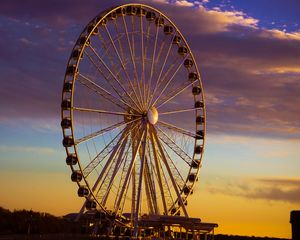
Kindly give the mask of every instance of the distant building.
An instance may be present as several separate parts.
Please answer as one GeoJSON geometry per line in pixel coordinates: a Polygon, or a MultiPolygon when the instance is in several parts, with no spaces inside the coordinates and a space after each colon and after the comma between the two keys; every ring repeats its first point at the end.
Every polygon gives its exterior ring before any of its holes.
{"type": "Polygon", "coordinates": [[[290,220],[291,225],[292,223],[292,240],[300,240],[300,210],[293,210],[295,211],[291,211],[290,220]]]}

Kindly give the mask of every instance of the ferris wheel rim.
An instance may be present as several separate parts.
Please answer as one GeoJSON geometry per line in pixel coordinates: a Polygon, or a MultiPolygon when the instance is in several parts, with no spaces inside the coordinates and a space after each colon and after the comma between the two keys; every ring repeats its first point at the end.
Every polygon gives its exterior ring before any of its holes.
{"type": "MultiPolygon", "coordinates": [[[[170,24],[176,29],[176,34],[179,34],[183,41],[185,46],[188,48],[189,55],[192,59],[195,64],[196,71],[198,75],[197,83],[200,85],[202,97],[203,107],[201,107],[203,114],[204,118],[206,119],[205,111],[204,96],[202,84],[199,71],[194,57],[190,48],[184,37],[180,31],[172,21],[164,14],[155,8],[144,4],[132,4],[128,3],[130,4],[125,4],[111,9],[102,13],[100,18],[97,23],[91,31],[86,35],[83,34],[87,32],[87,28],[91,22],[95,23],[95,19],[100,16],[95,17],[86,27],[80,35],[79,40],[82,36],[86,36],[86,40],[82,48],[76,63],[75,72],[78,68],[80,62],[80,58],[82,55],[84,50],[87,46],[86,44],[88,40],[92,35],[94,29],[98,27],[99,23],[105,19],[110,14],[118,9],[123,8],[129,6],[137,6],[137,7],[150,9],[159,13],[163,18],[167,19],[170,24]]],[[[73,106],[74,89],[71,90],[71,105],[70,116],[72,123],[71,131],[71,135],[76,143],[73,126],[73,110],[80,110],[73,106]]],[[[93,194],[92,188],[85,178],[83,179],[88,187],[94,199],[98,204],[101,209],[109,214],[111,214],[99,203],[97,199],[93,194]]],[[[80,171],[83,172],[83,168],[80,164],[80,157],[77,150],[77,146],[75,143],[74,148],[74,152],[77,157],[78,161],[78,166],[80,171]]],[[[205,130],[206,122],[204,122],[203,133],[202,151],[204,150],[205,142],[205,130]]],[[[61,112],[62,119],[66,118],[65,117],[65,112],[63,109],[61,112]]],[[[72,81],[75,82],[76,80],[76,73],[74,73],[72,81]]],[[[159,114],[172,114],[174,113],[168,112],[163,112],[159,114]]],[[[67,155],[71,154],[70,153],[69,149],[66,146],[67,155]]],[[[64,130],[63,131],[64,138],[68,136],[64,130]]],[[[200,162],[202,161],[203,155],[203,151],[201,154],[200,162]]],[[[72,51],[72,52],[76,49],[77,43],[76,43],[72,51]]],[[[118,112],[121,116],[122,114],[126,115],[127,113],[118,112]]],[[[70,165],[72,172],[76,170],[70,165]]],[[[64,91],[61,98],[64,100],[64,91]]],[[[157,108],[159,107],[166,102],[162,102],[157,108]]],[[[197,176],[199,171],[200,167],[199,167],[196,174],[197,176]]],[[[80,188],[81,184],[77,181],[77,183],[80,188]]],[[[195,183],[193,183],[191,186],[192,189],[195,183]]],[[[166,125],[169,123],[161,123],[166,125]]],[[[195,140],[195,148],[196,146],[196,138],[195,140]]],[[[195,152],[192,158],[194,159],[195,152]]],[[[69,66],[70,61],[69,59],[68,66],[69,66]]],[[[66,83],[66,76],[64,81],[66,83]]],[[[191,109],[195,111],[195,108],[191,109]]],[[[74,88],[74,83],[72,87],[74,88]]],[[[196,108],[196,113],[198,110],[196,108]]],[[[133,115],[132,113],[128,115],[133,115]]],[[[155,100],[154,106],[156,102],[155,100]]],[[[133,113],[137,115],[137,113],[133,113]]],[[[196,130],[197,132],[197,125],[196,130]]]]}

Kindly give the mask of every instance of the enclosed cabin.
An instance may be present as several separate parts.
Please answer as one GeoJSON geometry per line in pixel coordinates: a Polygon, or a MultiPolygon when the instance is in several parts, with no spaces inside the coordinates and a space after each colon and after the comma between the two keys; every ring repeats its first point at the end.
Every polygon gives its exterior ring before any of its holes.
{"type": "Polygon", "coordinates": [[[81,172],[77,170],[78,171],[73,171],[71,175],[71,180],[74,182],[80,182],[82,179],[82,173],[81,172]]]}
{"type": "Polygon", "coordinates": [[[74,140],[72,136],[65,136],[63,139],[63,146],[67,148],[68,147],[72,147],[74,144],[74,140]]]}
{"type": "Polygon", "coordinates": [[[88,200],[87,199],[86,204],[85,206],[87,210],[95,210],[97,205],[95,201],[93,200],[88,200]]]}
{"type": "Polygon", "coordinates": [[[182,56],[184,56],[188,53],[188,49],[184,46],[182,46],[178,48],[178,54],[182,56]]]}
{"type": "Polygon", "coordinates": [[[89,194],[89,189],[85,186],[80,186],[77,192],[78,196],[81,197],[87,197],[89,194]]]}
{"type": "Polygon", "coordinates": [[[167,36],[168,35],[172,34],[174,29],[173,28],[173,27],[169,25],[165,25],[167,26],[164,26],[164,32],[167,36]]]}
{"type": "Polygon", "coordinates": [[[195,173],[190,173],[188,177],[188,181],[190,182],[194,182],[198,180],[197,178],[197,174],[195,173]]]}
{"type": "Polygon", "coordinates": [[[69,117],[65,117],[67,118],[62,119],[61,123],[61,127],[64,129],[70,128],[72,124],[72,122],[70,118],[69,117]]]}
{"type": "Polygon", "coordinates": [[[196,145],[195,150],[195,154],[202,154],[203,150],[203,146],[201,145],[196,145]]]}
{"type": "Polygon", "coordinates": [[[75,153],[72,153],[68,155],[66,159],[66,164],[69,165],[73,166],[77,164],[78,163],[78,159],[75,153]]]}
{"type": "Polygon", "coordinates": [[[201,163],[200,159],[194,159],[191,165],[191,166],[193,169],[197,169],[197,168],[201,167],[201,163]]]}

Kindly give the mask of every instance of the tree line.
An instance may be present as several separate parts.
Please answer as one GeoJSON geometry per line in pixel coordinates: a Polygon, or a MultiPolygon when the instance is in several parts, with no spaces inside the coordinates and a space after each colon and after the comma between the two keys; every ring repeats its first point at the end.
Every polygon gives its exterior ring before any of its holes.
{"type": "Polygon", "coordinates": [[[0,234],[40,234],[63,233],[76,233],[80,232],[80,227],[79,223],[76,223],[63,218],[54,216],[48,213],[35,212],[31,210],[17,210],[11,211],[0,207],[0,234]]]}

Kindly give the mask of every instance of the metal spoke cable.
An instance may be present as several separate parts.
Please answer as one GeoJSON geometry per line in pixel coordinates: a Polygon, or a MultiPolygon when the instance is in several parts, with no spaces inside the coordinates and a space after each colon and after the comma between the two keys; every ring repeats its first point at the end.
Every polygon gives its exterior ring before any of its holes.
{"type": "Polygon", "coordinates": [[[179,113],[192,111],[203,110],[203,107],[196,107],[198,108],[193,108],[181,109],[170,111],[165,112],[161,112],[159,113],[160,115],[175,114],[179,113]]]}
{"type": "Polygon", "coordinates": [[[105,114],[112,115],[117,115],[133,117],[141,117],[141,115],[128,113],[129,112],[117,112],[104,110],[98,109],[85,108],[79,107],[72,107],[72,110],[80,111],[85,112],[89,112],[105,114]]]}
{"type": "MultiPolygon", "coordinates": [[[[117,161],[116,162],[115,167],[111,175],[108,174],[109,172],[108,170],[108,172],[104,180],[102,185],[99,187],[99,191],[102,187],[103,184],[104,188],[104,194],[102,202],[102,205],[105,205],[111,188],[121,165],[125,158],[123,157],[126,146],[127,142],[123,141],[122,145],[119,152],[117,161]],[[107,184],[104,183],[106,182],[107,184]],[[109,180],[109,184],[108,182],[109,180]]],[[[133,128],[131,128],[127,131],[129,131],[131,135],[134,130],[135,130],[136,126],[133,128]]],[[[131,143],[129,140],[129,145],[125,154],[129,151],[130,146],[131,148],[131,143]]],[[[126,137],[127,141],[129,137],[129,133],[126,137]]],[[[138,130],[141,126],[139,123],[139,126],[138,130]]],[[[136,132],[135,137],[137,134],[136,132]]],[[[101,198],[101,197],[102,196],[98,197],[101,198]]]]}
{"type": "Polygon", "coordinates": [[[196,138],[196,134],[182,128],[176,126],[172,124],[171,124],[160,120],[156,123],[164,127],[174,131],[193,138],[196,138]]]}
{"type": "Polygon", "coordinates": [[[185,217],[188,217],[188,214],[185,207],[180,193],[180,189],[178,189],[178,186],[176,181],[174,178],[172,170],[171,170],[167,160],[166,157],[165,153],[167,153],[163,147],[162,146],[157,136],[155,128],[152,132],[153,136],[154,136],[155,142],[156,142],[161,155],[163,161],[166,168],[172,184],[177,196],[177,199],[180,203],[184,212],[185,217]]]}
{"type": "MultiPolygon", "coordinates": [[[[117,68],[115,63],[114,62],[112,57],[109,53],[110,53],[108,46],[107,48],[107,43],[105,43],[105,42],[102,35],[101,34],[99,30],[98,32],[97,36],[98,35],[103,48],[105,51],[106,52],[108,53],[107,55],[109,59],[111,65],[115,73],[116,71],[117,73],[117,68]]],[[[121,81],[123,82],[123,80],[118,72],[116,75],[120,80],[121,81]]],[[[112,43],[114,43],[113,40],[112,43]]],[[[106,29],[106,26],[105,27],[106,29]]]]}
{"type": "Polygon", "coordinates": [[[109,194],[111,190],[112,183],[114,180],[115,179],[118,168],[121,163],[125,149],[128,139],[128,136],[126,136],[121,144],[121,145],[117,152],[115,157],[113,158],[112,163],[106,172],[104,179],[101,183],[96,194],[96,198],[100,200],[103,207],[104,206],[105,206],[109,194]]]}
{"type": "Polygon", "coordinates": [[[117,144],[120,140],[122,138],[124,137],[124,133],[126,129],[125,127],[123,130],[122,130],[108,143],[93,159],[83,170],[83,174],[86,178],[102,161],[112,152],[113,149],[117,144]],[[120,136],[120,139],[119,138],[120,136]]]}
{"type": "MultiPolygon", "coordinates": [[[[149,106],[149,100],[151,93],[151,84],[153,75],[154,67],[155,58],[157,46],[158,34],[159,28],[159,24],[157,24],[156,27],[155,40],[154,44],[152,57],[151,64],[150,76],[148,84],[148,90],[146,96],[145,94],[146,99],[146,103],[147,101],[149,106]]],[[[161,17],[161,15],[159,15],[158,18],[159,20],[161,17]]]]}
{"type": "MultiPolygon", "coordinates": [[[[143,94],[141,95],[145,96],[145,83],[146,85],[145,78],[145,61],[144,48],[144,44],[143,21],[143,17],[141,13],[140,18],[140,26],[141,44],[141,53],[142,65],[142,69],[141,73],[140,82],[143,87],[144,88],[140,90],[143,91],[143,94]]],[[[142,102],[144,110],[146,106],[146,104],[144,98],[142,98],[142,102]]]]}
{"type": "Polygon", "coordinates": [[[160,72],[158,78],[157,78],[153,93],[152,92],[151,98],[149,102],[150,104],[153,100],[153,98],[156,91],[160,82],[160,80],[161,76],[166,64],[168,58],[170,53],[170,51],[172,47],[173,40],[176,34],[177,33],[175,33],[170,42],[167,53],[164,59],[164,61],[160,70],[160,72]]]}
{"type": "Polygon", "coordinates": [[[125,66],[118,51],[116,46],[113,40],[109,31],[105,25],[105,28],[110,40],[111,41],[115,52],[121,65],[124,72],[126,76],[127,80],[127,81],[130,85],[130,86],[132,89],[137,101],[140,103],[140,99],[138,97],[134,87],[131,81],[125,66]]]}
{"type": "Polygon", "coordinates": [[[123,195],[125,191],[126,190],[129,183],[129,179],[131,175],[133,168],[135,161],[136,163],[136,159],[138,152],[138,151],[141,145],[143,137],[144,137],[145,131],[144,129],[142,133],[141,132],[141,137],[140,137],[137,145],[133,152],[132,159],[129,166],[124,182],[122,186],[118,200],[116,205],[115,212],[119,212],[120,205],[123,198],[123,195]]]}
{"type": "Polygon", "coordinates": [[[140,170],[139,177],[137,193],[137,198],[136,203],[134,223],[134,234],[132,234],[136,237],[137,236],[138,226],[139,213],[141,198],[141,194],[143,179],[145,166],[145,162],[146,150],[147,141],[148,127],[146,123],[143,137],[142,147],[142,154],[140,170]]]}
{"type": "MultiPolygon", "coordinates": [[[[89,60],[97,70],[99,73],[106,81],[109,85],[120,98],[124,102],[126,102],[126,99],[124,99],[124,96],[120,94],[120,91],[114,86],[109,78],[109,77],[106,76],[100,67],[96,63],[87,51],[86,48],[84,51],[89,60]]],[[[98,59],[103,65],[103,61],[102,59],[94,49],[91,45],[89,46],[93,53],[98,59]]],[[[109,72],[111,77],[115,78],[119,84],[120,87],[120,85],[123,86],[121,84],[114,74],[111,71],[108,67],[109,66],[105,65],[106,68],[109,72]]],[[[123,88],[124,93],[128,95],[129,97],[129,94],[123,88]]],[[[131,100],[130,98],[129,100],[131,100]]]]}
{"type": "Polygon", "coordinates": [[[127,106],[128,104],[121,99],[113,95],[109,92],[97,84],[87,77],[83,75],[80,73],[78,73],[77,77],[81,77],[76,79],[80,82],[80,83],[101,96],[105,99],[117,106],[125,110],[127,110],[127,106]]]}
{"type": "Polygon", "coordinates": [[[170,149],[186,163],[190,166],[191,166],[193,160],[192,159],[181,147],[177,145],[175,141],[168,136],[163,130],[158,127],[158,136],[165,144],[170,149]]]}
{"type": "Polygon", "coordinates": [[[159,108],[177,96],[184,91],[189,87],[195,84],[199,80],[195,80],[192,82],[186,82],[181,85],[172,91],[171,91],[167,94],[159,101],[158,100],[157,107],[156,106],[157,110],[159,108]]]}
{"type": "Polygon", "coordinates": [[[102,135],[108,132],[116,129],[125,125],[127,125],[131,123],[141,119],[142,118],[139,118],[132,120],[128,122],[124,121],[114,124],[104,129],[102,129],[80,138],[76,140],[75,141],[75,145],[77,145],[81,143],[89,140],[102,135]]]}
{"type": "MultiPolygon", "coordinates": [[[[91,49],[98,59],[106,69],[113,78],[117,82],[119,86],[129,98],[136,107],[140,110],[141,110],[140,105],[135,102],[133,98],[132,98],[124,87],[123,85],[114,74],[112,71],[103,60],[98,54],[95,50],[90,44],[89,47],[91,49]]],[[[116,93],[121,97],[118,92],[116,93]]]]}
{"type": "MultiPolygon", "coordinates": [[[[125,29],[128,45],[131,58],[134,70],[134,79],[137,80],[137,73],[135,61],[134,59],[132,47],[130,42],[128,30],[126,22],[124,16],[122,17],[123,19],[123,24],[125,29]]],[[[142,96],[141,95],[139,101],[141,104],[142,100],[142,96]]],[[[139,106],[141,110],[141,108],[143,106],[139,106]]]]}
{"type": "Polygon", "coordinates": [[[114,146],[113,150],[110,155],[107,161],[99,175],[92,189],[93,194],[94,192],[97,188],[100,182],[101,182],[104,175],[107,170],[111,164],[116,154],[120,147],[121,143],[124,138],[128,133],[128,131],[124,131],[122,134],[122,136],[119,140],[117,144],[114,146]]]}
{"type": "Polygon", "coordinates": [[[157,98],[156,99],[153,103],[152,105],[155,105],[157,101],[158,101],[161,96],[165,91],[169,85],[172,80],[173,80],[177,73],[180,69],[184,62],[187,57],[188,56],[186,56],[176,69],[171,77],[166,83],[164,87],[161,91],[157,98]]]}

